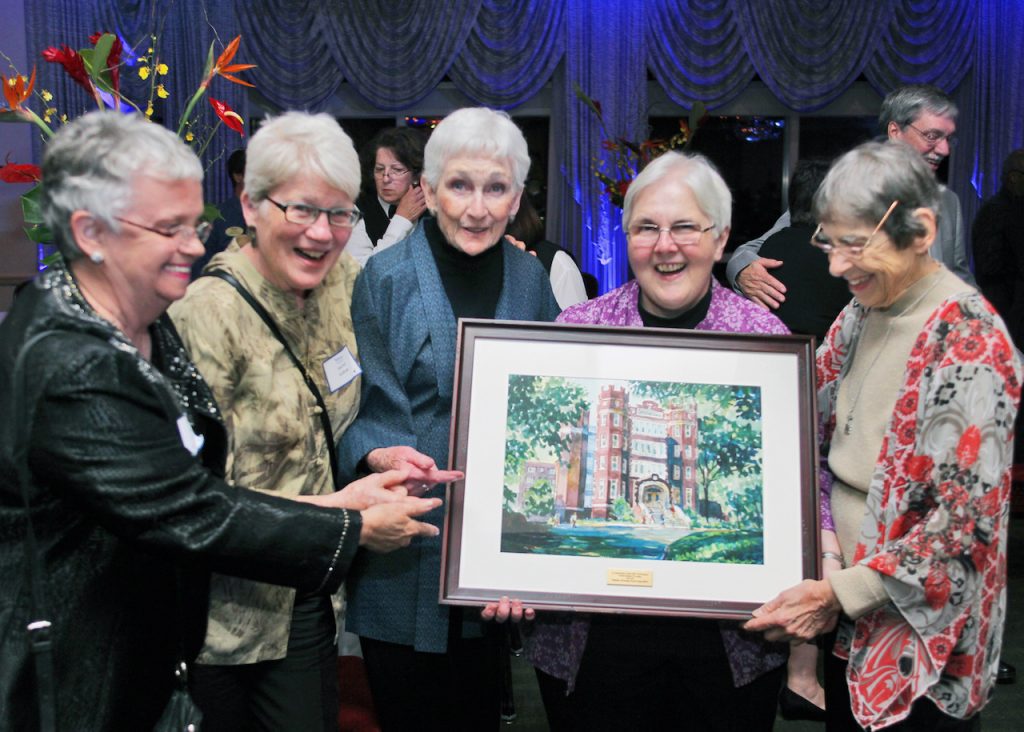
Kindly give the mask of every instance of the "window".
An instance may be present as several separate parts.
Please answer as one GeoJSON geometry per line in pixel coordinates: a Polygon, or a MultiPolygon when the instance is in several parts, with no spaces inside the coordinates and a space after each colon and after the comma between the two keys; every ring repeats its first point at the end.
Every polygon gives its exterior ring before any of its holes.
{"type": "Polygon", "coordinates": [[[605,448],[609,445],[608,444],[607,434],[602,434],[601,441],[601,447],[605,448]]]}
{"type": "Polygon", "coordinates": [[[620,441],[618,433],[612,433],[612,447],[616,448],[620,447],[620,441]]]}
{"type": "Polygon", "coordinates": [[[599,462],[598,469],[601,470],[605,470],[606,468],[606,458],[603,454],[599,458],[599,462]]]}
{"type": "Polygon", "coordinates": [[[674,467],[674,472],[673,476],[674,480],[678,481],[680,477],[680,470],[678,465],[674,467]]]}
{"type": "Polygon", "coordinates": [[[686,424],[685,427],[684,434],[685,438],[690,438],[691,436],[691,432],[692,428],[690,424],[686,424]]]}
{"type": "Polygon", "coordinates": [[[685,458],[687,459],[691,459],[692,457],[692,447],[689,443],[685,447],[685,458]]]}
{"type": "Polygon", "coordinates": [[[621,420],[620,415],[616,413],[617,414],[613,414],[613,425],[617,427],[621,425],[621,420]]]}
{"type": "Polygon", "coordinates": [[[686,466],[685,471],[685,479],[687,480],[691,480],[692,478],[692,470],[691,466],[686,466]]]}
{"type": "Polygon", "coordinates": [[[619,468],[619,458],[616,456],[611,456],[611,470],[614,472],[618,472],[619,468]]]}
{"type": "Polygon", "coordinates": [[[602,426],[606,426],[607,424],[607,414],[601,414],[600,419],[600,425],[602,426]]]}

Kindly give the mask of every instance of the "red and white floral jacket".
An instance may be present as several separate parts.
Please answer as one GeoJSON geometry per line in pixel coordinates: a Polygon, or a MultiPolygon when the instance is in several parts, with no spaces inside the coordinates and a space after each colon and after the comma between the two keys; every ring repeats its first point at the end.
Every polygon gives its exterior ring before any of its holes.
{"type": "MultiPolygon", "coordinates": [[[[980,294],[967,293],[949,298],[932,313],[915,342],[869,488],[866,512],[853,562],[879,571],[891,602],[851,622],[841,623],[834,653],[849,660],[847,678],[855,717],[862,726],[880,730],[906,717],[914,700],[926,695],[945,713],[956,718],[969,718],[985,704],[996,675],[1005,617],[1006,547],[1014,420],[1020,395],[1021,367],[1003,322],[980,294]]],[[[817,355],[818,404],[826,451],[835,427],[835,396],[868,311],[853,301],[834,323],[817,355]]]]}

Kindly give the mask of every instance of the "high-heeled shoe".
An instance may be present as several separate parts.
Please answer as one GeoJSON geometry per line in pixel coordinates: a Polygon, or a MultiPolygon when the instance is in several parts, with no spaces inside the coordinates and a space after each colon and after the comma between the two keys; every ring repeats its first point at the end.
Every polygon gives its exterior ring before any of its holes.
{"type": "Polygon", "coordinates": [[[826,721],[826,711],[809,700],[795,692],[787,686],[783,686],[778,697],[779,708],[782,718],[788,721],[799,720],[826,721]]]}

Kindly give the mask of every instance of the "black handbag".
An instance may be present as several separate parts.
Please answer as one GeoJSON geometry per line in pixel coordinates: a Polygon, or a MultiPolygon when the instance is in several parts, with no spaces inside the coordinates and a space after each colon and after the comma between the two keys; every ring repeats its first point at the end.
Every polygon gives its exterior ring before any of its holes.
{"type": "MultiPolygon", "coordinates": [[[[49,617],[42,581],[43,571],[38,552],[31,515],[31,504],[28,492],[30,481],[28,462],[28,446],[22,436],[30,435],[32,416],[22,398],[26,391],[23,375],[23,365],[27,352],[45,337],[60,333],[50,330],[37,333],[23,345],[15,361],[12,376],[12,416],[23,428],[17,434],[12,450],[12,459],[17,469],[26,520],[26,567],[31,595],[31,620],[27,626],[29,645],[32,651],[36,685],[40,732],[56,732],[56,696],[51,635],[52,623],[44,618],[49,617]]],[[[176,686],[162,714],[154,728],[154,732],[199,732],[202,714],[189,695],[187,684],[187,665],[182,659],[174,670],[176,686]]]]}

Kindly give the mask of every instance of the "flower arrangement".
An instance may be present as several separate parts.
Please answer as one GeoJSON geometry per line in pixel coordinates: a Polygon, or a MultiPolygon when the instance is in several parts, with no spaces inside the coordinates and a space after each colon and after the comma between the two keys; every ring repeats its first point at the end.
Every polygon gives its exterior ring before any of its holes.
{"type": "Polygon", "coordinates": [[[689,120],[679,119],[679,132],[666,139],[647,139],[637,143],[620,136],[608,135],[601,103],[587,95],[578,84],[574,83],[574,94],[596,115],[601,131],[603,149],[611,154],[611,160],[593,157],[593,172],[612,204],[622,209],[626,190],[639,172],[653,159],[670,150],[689,150],[697,131],[707,117],[704,105],[698,100],[690,111],[689,120]]]}
{"type": "MultiPolygon", "coordinates": [[[[59,64],[73,81],[87,91],[99,109],[111,109],[153,117],[156,104],[170,96],[163,81],[171,71],[158,54],[158,36],[152,35],[146,53],[136,54],[119,35],[96,32],[89,40],[92,46],[75,50],[66,45],[47,48],[41,53],[45,61],[59,64]],[[146,85],[147,92],[144,103],[136,103],[122,93],[122,75],[131,67],[146,85]]],[[[254,85],[235,75],[255,65],[232,63],[242,40],[240,35],[231,41],[215,59],[211,42],[202,79],[178,119],[177,134],[202,157],[221,123],[240,135],[244,135],[243,118],[222,101],[207,97],[218,120],[216,126],[201,126],[194,114],[197,105],[217,77],[249,87],[254,85]]],[[[36,90],[36,68],[27,79],[15,70],[10,76],[0,75],[7,107],[0,110],[0,122],[25,122],[35,125],[46,139],[55,135],[53,124],[67,124],[69,115],[58,110],[52,93],[45,89],[36,90]],[[40,113],[29,106],[33,99],[38,100],[40,113]]],[[[52,242],[52,234],[43,224],[39,205],[41,173],[37,165],[11,163],[8,157],[0,170],[0,181],[11,183],[35,183],[34,187],[22,196],[22,210],[26,233],[34,243],[43,244],[52,242]]],[[[208,206],[204,218],[211,220],[220,216],[216,207],[208,206]]]]}

